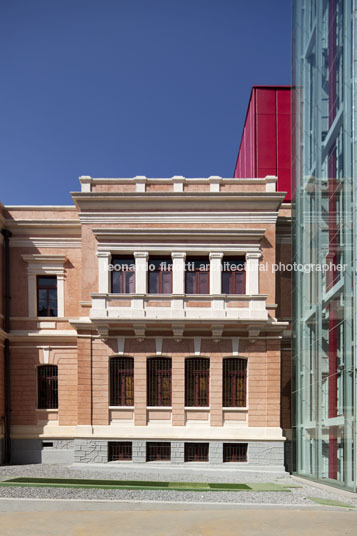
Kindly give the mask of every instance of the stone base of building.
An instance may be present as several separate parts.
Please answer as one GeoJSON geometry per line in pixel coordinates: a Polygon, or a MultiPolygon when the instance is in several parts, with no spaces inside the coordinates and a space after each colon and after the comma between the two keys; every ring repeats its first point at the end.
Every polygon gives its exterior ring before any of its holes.
{"type": "MultiPolygon", "coordinates": [[[[146,440],[124,440],[130,444],[131,454],[130,459],[111,461],[110,456],[110,443],[117,443],[119,438],[107,439],[49,439],[12,439],[12,449],[11,464],[33,464],[42,463],[46,464],[99,463],[123,464],[152,463],[147,461],[147,443],[152,443],[146,440]]],[[[239,469],[252,470],[258,468],[275,471],[284,472],[284,441],[254,441],[240,442],[206,441],[190,441],[189,443],[203,443],[208,444],[208,460],[202,464],[215,465],[226,465],[224,458],[224,445],[246,445],[246,461],[228,461],[229,465],[239,469]]],[[[182,464],[190,466],[191,461],[185,461],[185,441],[169,441],[160,441],[160,443],[171,444],[171,455],[169,460],[158,462],[170,465],[182,464]]]]}

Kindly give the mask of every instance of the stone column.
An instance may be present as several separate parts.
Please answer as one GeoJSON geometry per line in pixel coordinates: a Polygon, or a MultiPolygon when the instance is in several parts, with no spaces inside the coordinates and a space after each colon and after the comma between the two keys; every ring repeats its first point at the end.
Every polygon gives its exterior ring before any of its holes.
{"type": "Polygon", "coordinates": [[[97,252],[98,262],[98,293],[109,293],[111,289],[110,288],[110,279],[111,273],[109,270],[109,263],[111,256],[110,252],[97,252]]]}
{"type": "Polygon", "coordinates": [[[210,252],[209,256],[210,262],[210,294],[221,294],[222,290],[222,263],[223,253],[210,252]]]}
{"type": "Polygon", "coordinates": [[[259,260],[262,255],[259,252],[255,253],[246,253],[246,295],[255,295],[259,294],[259,260]]]}
{"type": "Polygon", "coordinates": [[[185,292],[185,266],[186,252],[172,252],[172,256],[173,264],[172,268],[173,272],[172,276],[173,278],[172,286],[173,290],[173,294],[183,295],[185,292]]]}
{"type": "Polygon", "coordinates": [[[147,288],[148,284],[147,277],[147,268],[148,252],[134,252],[135,262],[135,292],[138,294],[147,294],[147,288]]]}

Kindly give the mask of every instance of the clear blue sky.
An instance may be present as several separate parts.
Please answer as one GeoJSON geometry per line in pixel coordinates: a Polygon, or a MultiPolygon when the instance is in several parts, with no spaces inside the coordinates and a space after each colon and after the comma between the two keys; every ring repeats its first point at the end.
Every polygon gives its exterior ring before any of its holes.
{"type": "Polygon", "coordinates": [[[291,33],[290,0],[0,0],[0,153],[1,201],[7,204],[71,204],[69,192],[79,190],[78,176],[109,177],[131,177],[137,175],[164,177],[175,175],[202,177],[213,175],[232,177],[251,87],[255,84],[290,84],[291,33]]]}

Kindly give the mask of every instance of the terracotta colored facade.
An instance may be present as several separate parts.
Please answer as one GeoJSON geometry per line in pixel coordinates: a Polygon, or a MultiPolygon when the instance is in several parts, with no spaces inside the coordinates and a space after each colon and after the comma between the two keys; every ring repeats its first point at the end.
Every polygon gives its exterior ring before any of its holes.
{"type": "MultiPolygon", "coordinates": [[[[99,179],[80,177],[81,191],[71,194],[75,205],[66,207],[2,207],[1,228],[10,231],[10,328],[8,333],[1,329],[1,340],[10,340],[10,425],[12,462],[103,462],[111,460],[111,444],[121,442],[130,444],[132,462],[146,462],[149,442],[170,444],[172,463],[184,463],[187,443],[208,443],[208,462],[222,463],[226,446],[246,448],[240,467],[269,466],[283,470],[284,437],[282,431],[281,385],[287,381],[280,363],[288,334],[290,313],[283,298],[288,289],[286,280],[274,271],[274,264],[289,259],[286,237],[289,233],[290,205],[282,204],[285,194],[276,192],[277,177],[268,176],[260,179],[185,178],[151,179],[140,177],[125,179],[99,179]],[[148,360],[153,357],[171,359],[171,405],[148,406],[148,360]],[[133,358],[134,404],[110,405],[111,377],[110,360],[116,357],[133,358]],[[188,358],[207,358],[209,362],[209,403],[198,407],[184,404],[188,380],[185,362],[188,358]],[[245,405],[224,406],[223,360],[233,358],[246,361],[245,405]],[[149,293],[147,263],[155,256],[172,258],[172,293],[149,293]],[[185,286],[185,259],[207,258],[210,266],[208,293],[187,294],[185,286]],[[38,366],[56,365],[58,373],[58,408],[39,408],[38,366]],[[245,292],[240,294],[222,294],[222,262],[231,257],[245,259],[245,292]],[[114,257],[133,256],[135,263],[135,289],[125,293],[113,293],[111,267],[114,257]],[[57,280],[57,316],[38,316],[38,277],[51,275],[57,280]]],[[[4,421],[4,365],[0,362],[0,416],[4,421]]]]}

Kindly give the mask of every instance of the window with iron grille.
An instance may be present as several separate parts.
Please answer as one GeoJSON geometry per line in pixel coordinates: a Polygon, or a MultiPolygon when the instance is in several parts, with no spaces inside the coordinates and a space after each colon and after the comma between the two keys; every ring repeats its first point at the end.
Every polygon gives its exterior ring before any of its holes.
{"type": "Polygon", "coordinates": [[[134,359],[131,357],[114,357],[110,359],[110,406],[134,406],[134,359]]]}
{"type": "Polygon", "coordinates": [[[156,257],[150,257],[148,265],[149,270],[148,273],[148,292],[151,294],[172,294],[172,261],[170,257],[164,257],[160,258],[156,257]]]}
{"type": "Polygon", "coordinates": [[[154,357],[147,360],[147,406],[171,406],[171,376],[172,362],[171,358],[158,358],[154,357]]]}
{"type": "Polygon", "coordinates": [[[208,258],[197,258],[188,258],[186,262],[185,279],[185,292],[188,294],[209,294],[209,279],[210,263],[208,258]]]}
{"type": "Polygon", "coordinates": [[[112,258],[113,271],[111,272],[112,276],[112,293],[117,293],[126,294],[135,292],[135,261],[134,257],[130,256],[126,257],[121,257],[117,256],[112,258]]]}
{"type": "Polygon", "coordinates": [[[233,444],[229,443],[223,443],[223,462],[247,462],[247,454],[248,444],[246,443],[233,444]]]}
{"type": "Polygon", "coordinates": [[[245,294],[245,259],[241,257],[235,258],[224,258],[222,265],[222,294],[245,294]]]}
{"type": "Polygon", "coordinates": [[[247,360],[238,358],[225,358],[223,361],[223,407],[246,407],[246,392],[247,370],[247,360]]]}
{"type": "Polygon", "coordinates": [[[37,368],[37,375],[38,397],[38,409],[58,409],[58,367],[54,365],[44,365],[37,368]]]}
{"type": "Polygon", "coordinates": [[[187,358],[185,361],[185,405],[189,407],[205,407],[209,406],[209,371],[210,363],[208,358],[187,358]]]}
{"type": "Polygon", "coordinates": [[[56,317],[58,313],[57,312],[57,276],[37,276],[37,312],[38,316],[51,317],[56,317]]]}
{"type": "Polygon", "coordinates": [[[171,461],[171,443],[165,442],[146,442],[146,462],[155,461],[171,461]]]}
{"type": "Polygon", "coordinates": [[[108,461],[132,461],[132,442],[108,442],[108,461]]]}
{"type": "Polygon", "coordinates": [[[185,462],[209,462],[209,443],[184,443],[184,458],[185,462]]]}

